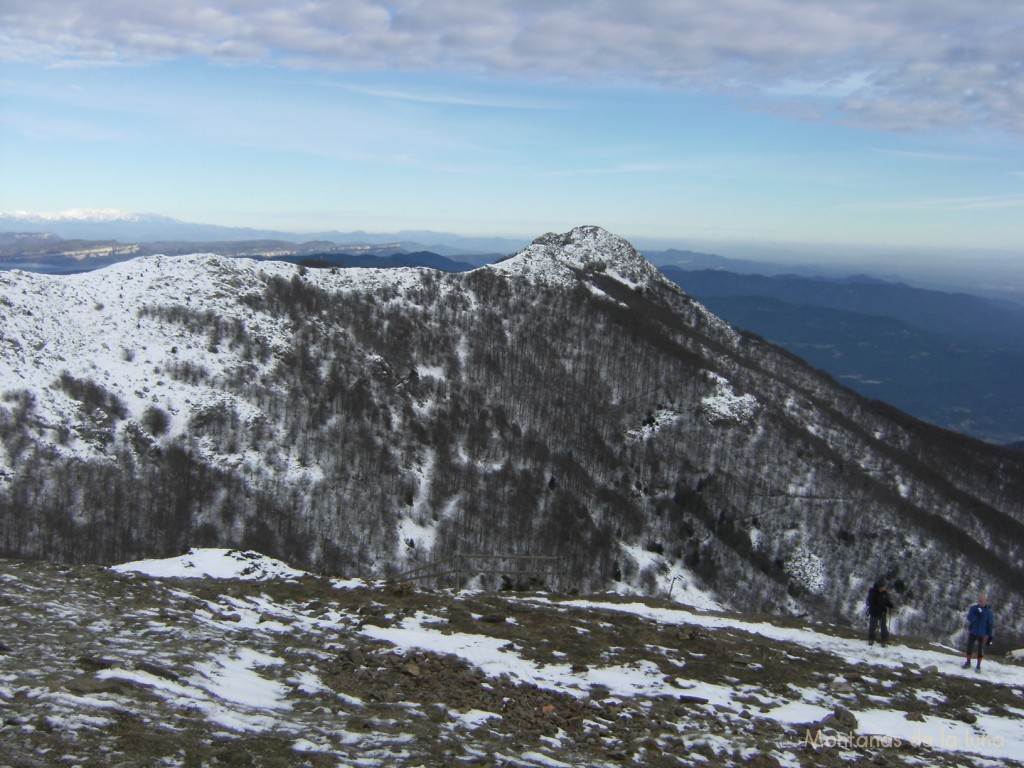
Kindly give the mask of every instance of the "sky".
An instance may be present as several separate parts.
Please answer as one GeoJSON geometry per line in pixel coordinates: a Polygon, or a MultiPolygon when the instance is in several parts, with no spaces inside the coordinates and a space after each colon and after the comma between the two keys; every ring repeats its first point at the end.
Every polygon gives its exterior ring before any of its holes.
{"type": "Polygon", "coordinates": [[[0,211],[50,212],[74,208],[113,208],[198,222],[299,232],[426,229],[469,235],[529,237],[591,223],[630,238],[676,245],[725,243],[999,254],[1024,268],[1024,6],[1014,0],[965,3],[960,0],[714,0],[345,0],[179,0],[174,3],[140,3],[135,0],[5,0],[0,6],[0,211]]]}

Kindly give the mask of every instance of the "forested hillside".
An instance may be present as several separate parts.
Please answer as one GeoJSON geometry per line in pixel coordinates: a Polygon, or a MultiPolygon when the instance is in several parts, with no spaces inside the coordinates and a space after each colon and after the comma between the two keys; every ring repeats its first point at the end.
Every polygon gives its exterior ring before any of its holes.
{"type": "Polygon", "coordinates": [[[311,570],[346,576],[389,575],[458,552],[560,556],[560,588],[638,590],[656,594],[701,589],[739,610],[807,612],[829,619],[859,620],[865,586],[880,574],[889,575],[901,606],[900,630],[939,635],[960,628],[960,614],[979,587],[989,591],[1007,629],[1024,627],[1024,457],[922,424],[889,407],[863,399],[783,350],[732,329],[671,283],[624,241],[597,228],[581,227],[563,235],[547,235],[505,262],[470,271],[315,269],[210,256],[146,257],[81,276],[0,274],[0,554],[103,563],[180,553],[191,546],[252,548],[311,570]]]}

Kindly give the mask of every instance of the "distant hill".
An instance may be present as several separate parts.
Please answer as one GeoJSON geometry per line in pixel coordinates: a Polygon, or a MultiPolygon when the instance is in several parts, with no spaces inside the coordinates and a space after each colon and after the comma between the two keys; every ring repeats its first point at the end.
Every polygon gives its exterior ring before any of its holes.
{"type": "Polygon", "coordinates": [[[696,297],[755,296],[771,297],[795,305],[813,305],[867,315],[891,318],[928,331],[965,338],[994,337],[1024,346],[1024,306],[999,303],[964,293],[952,293],[918,288],[861,275],[838,278],[745,274],[722,270],[686,270],[665,265],[661,270],[671,279],[696,297]]]}

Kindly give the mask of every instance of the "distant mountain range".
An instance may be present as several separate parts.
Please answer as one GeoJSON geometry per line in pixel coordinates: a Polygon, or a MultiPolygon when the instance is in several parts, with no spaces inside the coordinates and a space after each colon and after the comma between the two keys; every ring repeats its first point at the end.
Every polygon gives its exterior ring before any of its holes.
{"type": "Polygon", "coordinates": [[[473,254],[508,255],[522,248],[529,241],[509,238],[474,237],[424,230],[407,230],[389,233],[323,231],[298,234],[294,232],[191,223],[155,214],[137,214],[119,211],[103,210],[97,211],[77,210],[51,214],[21,213],[0,213],[0,232],[41,232],[72,240],[116,240],[126,243],[191,242],[195,243],[266,240],[293,243],[323,241],[333,245],[343,244],[370,245],[396,244],[407,250],[427,250],[447,256],[473,254]]]}

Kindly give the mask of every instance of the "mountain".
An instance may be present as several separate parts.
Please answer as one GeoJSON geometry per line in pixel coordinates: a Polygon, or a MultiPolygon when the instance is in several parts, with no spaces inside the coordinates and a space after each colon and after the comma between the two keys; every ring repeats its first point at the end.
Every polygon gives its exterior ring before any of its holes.
{"type": "Polygon", "coordinates": [[[252,240],[276,240],[294,243],[319,239],[335,244],[361,244],[376,245],[398,243],[407,250],[428,250],[446,256],[462,256],[478,254],[510,253],[524,246],[524,241],[512,238],[488,237],[471,237],[427,230],[406,230],[395,233],[371,233],[363,231],[341,232],[335,230],[300,234],[286,231],[191,223],[156,214],[140,214],[110,209],[89,211],[83,209],[54,213],[0,212],[0,233],[50,233],[66,239],[83,240],[115,240],[127,243],[150,243],[166,241],[218,242],[252,240]]]}
{"type": "Polygon", "coordinates": [[[721,270],[684,270],[663,266],[666,275],[727,321],[785,347],[867,396],[885,401],[934,424],[1004,445],[1024,437],[1024,408],[1020,383],[1024,376],[1024,307],[967,295],[928,290],[858,276],[832,280],[784,276],[743,275],[721,270]]]}
{"type": "Polygon", "coordinates": [[[812,278],[790,275],[750,275],[721,270],[682,270],[671,267],[662,267],[664,274],[697,297],[742,297],[763,296],[799,306],[815,306],[872,316],[887,317],[917,328],[962,340],[995,339],[1024,347],[1024,306],[999,303],[965,293],[954,293],[917,288],[901,283],[888,282],[862,275],[847,276],[840,279],[812,278]]]}
{"type": "Polygon", "coordinates": [[[644,256],[668,274],[672,270],[694,271],[713,270],[723,270],[736,274],[772,275],[783,274],[812,276],[821,276],[830,270],[819,266],[747,260],[688,250],[672,248],[666,250],[642,249],[644,256]]]}
{"type": "Polygon", "coordinates": [[[177,555],[191,547],[252,548],[310,571],[365,578],[393,574],[467,554],[558,558],[560,579],[581,593],[616,588],[656,595],[699,589],[734,610],[788,613],[860,625],[865,587],[884,573],[904,610],[904,632],[942,638],[960,630],[962,602],[983,586],[994,598],[1005,638],[1024,630],[1024,455],[940,430],[847,389],[779,347],[734,329],[669,281],[627,242],[595,226],[544,236],[510,259],[470,271],[307,269],[284,263],[203,255],[142,257],[93,272],[66,276],[0,272],[0,445],[0,555],[102,563],[177,555]]]}
{"type": "Polygon", "coordinates": [[[0,762],[21,768],[67,764],[141,766],[413,766],[500,765],[520,768],[711,765],[720,766],[874,765],[978,768],[1024,762],[1024,717],[1019,703],[1024,671],[991,647],[981,674],[961,669],[957,651],[906,637],[880,651],[844,628],[803,619],[751,616],[657,600],[605,594],[582,599],[552,592],[417,590],[408,585],[319,578],[254,552],[200,549],[166,560],[125,563],[111,569],[0,560],[0,583],[6,585],[0,648],[0,703],[4,710],[0,762]]]}

